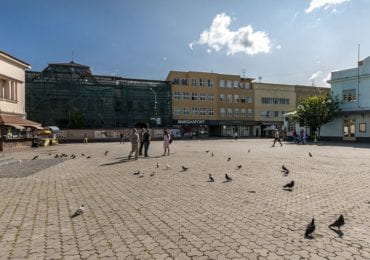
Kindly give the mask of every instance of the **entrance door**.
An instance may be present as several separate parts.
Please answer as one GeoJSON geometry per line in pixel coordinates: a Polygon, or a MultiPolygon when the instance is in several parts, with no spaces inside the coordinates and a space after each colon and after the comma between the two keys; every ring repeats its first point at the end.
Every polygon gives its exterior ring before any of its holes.
{"type": "Polygon", "coordinates": [[[344,119],[343,122],[343,140],[351,141],[355,141],[356,140],[355,133],[355,119],[344,119]]]}

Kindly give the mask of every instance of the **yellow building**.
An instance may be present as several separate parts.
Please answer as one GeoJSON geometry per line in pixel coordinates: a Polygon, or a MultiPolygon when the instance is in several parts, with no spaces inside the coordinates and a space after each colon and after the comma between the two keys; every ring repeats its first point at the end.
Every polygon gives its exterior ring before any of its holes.
{"type": "Polygon", "coordinates": [[[252,78],[242,78],[238,75],[232,75],[202,72],[193,72],[171,71],[166,78],[172,83],[171,89],[172,93],[172,106],[174,126],[181,128],[185,136],[190,135],[233,136],[236,131],[239,136],[249,136],[254,122],[253,111],[253,101],[252,78]]]}
{"type": "Polygon", "coordinates": [[[266,129],[271,129],[271,126],[278,128],[282,128],[284,119],[283,114],[288,112],[295,111],[302,97],[327,93],[329,92],[330,88],[320,88],[312,86],[303,86],[282,84],[262,83],[253,83],[255,106],[254,110],[255,112],[255,125],[253,129],[253,136],[266,136],[270,133],[266,129]]]}

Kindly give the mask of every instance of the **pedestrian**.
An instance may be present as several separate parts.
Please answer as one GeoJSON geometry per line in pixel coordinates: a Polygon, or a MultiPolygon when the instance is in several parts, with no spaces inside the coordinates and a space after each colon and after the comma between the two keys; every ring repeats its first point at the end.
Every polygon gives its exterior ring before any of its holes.
{"type": "Polygon", "coordinates": [[[124,142],[124,137],[123,133],[120,133],[120,144],[123,144],[124,142]]]}
{"type": "Polygon", "coordinates": [[[167,155],[171,154],[170,153],[170,147],[169,149],[170,143],[170,136],[166,130],[164,130],[163,143],[164,152],[162,156],[165,156],[167,151],[167,155]]]}
{"type": "Polygon", "coordinates": [[[276,141],[278,141],[282,147],[282,144],[280,138],[279,130],[277,128],[275,131],[274,138],[274,142],[272,146],[273,148],[275,145],[276,141]]]}
{"type": "Polygon", "coordinates": [[[142,152],[144,143],[143,142],[143,135],[145,131],[144,127],[140,132],[139,134],[140,142],[139,155],[143,155],[143,154],[142,152]]]}
{"type": "Polygon", "coordinates": [[[234,132],[234,138],[236,142],[238,139],[238,133],[236,132],[234,132]]]}
{"type": "Polygon", "coordinates": [[[144,152],[144,157],[148,157],[148,150],[150,143],[150,136],[149,129],[146,129],[143,135],[144,152]]]}
{"type": "Polygon", "coordinates": [[[83,143],[86,143],[87,145],[88,141],[87,133],[84,134],[83,143]]]}
{"type": "Polygon", "coordinates": [[[138,158],[138,152],[139,141],[140,141],[138,133],[136,128],[134,128],[130,137],[131,145],[131,151],[128,156],[129,161],[131,158],[132,153],[135,153],[135,160],[139,159],[138,158]]]}

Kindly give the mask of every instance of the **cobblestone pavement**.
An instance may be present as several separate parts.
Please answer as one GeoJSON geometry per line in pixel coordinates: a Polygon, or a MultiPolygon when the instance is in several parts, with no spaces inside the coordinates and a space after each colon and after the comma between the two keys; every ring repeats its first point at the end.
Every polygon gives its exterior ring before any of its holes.
{"type": "Polygon", "coordinates": [[[307,145],[285,144],[272,148],[272,140],[244,139],[237,140],[175,141],[171,146],[171,155],[162,157],[162,142],[151,142],[150,157],[127,161],[130,144],[107,143],[67,144],[12,153],[7,155],[23,160],[23,164],[1,169],[0,188],[0,258],[23,259],[253,259],[370,259],[370,146],[364,145],[317,144],[307,145]],[[343,236],[327,228],[342,213],[347,223],[341,228],[343,236]],[[316,229],[312,239],[304,239],[305,226],[315,217],[316,229]],[[54,159],[53,154],[73,153],[77,155],[76,159],[54,159]],[[85,204],[85,213],[71,220],[70,216],[81,204],[85,204]],[[292,180],[297,184],[291,192],[283,191],[282,186],[292,180]],[[280,170],[283,163],[290,171],[289,176],[284,177],[280,170]],[[230,182],[224,182],[225,172],[234,179],[230,182]],[[216,181],[208,183],[208,174],[212,174],[216,181]],[[144,173],[144,177],[132,174],[139,170],[144,173]],[[189,167],[188,171],[181,171],[181,165],[189,167]],[[38,153],[39,159],[31,160],[38,153]],[[243,168],[237,170],[239,163],[243,168]]]}

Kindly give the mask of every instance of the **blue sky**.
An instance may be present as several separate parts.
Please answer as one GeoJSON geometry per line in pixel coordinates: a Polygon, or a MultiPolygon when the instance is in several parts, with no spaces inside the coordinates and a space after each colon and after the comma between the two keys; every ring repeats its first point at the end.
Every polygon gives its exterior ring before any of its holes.
{"type": "Polygon", "coordinates": [[[33,70],[42,70],[48,63],[69,62],[74,52],[74,62],[91,66],[93,74],[114,75],[126,77],[164,80],[170,70],[201,71],[231,74],[241,74],[258,79],[260,76],[264,82],[325,86],[325,79],[330,71],[355,67],[357,59],[357,47],[360,43],[360,59],[370,56],[370,39],[369,35],[370,19],[370,0],[169,0],[61,0],[57,1],[43,0],[0,0],[1,11],[0,20],[0,49],[31,64],[33,70]]]}

